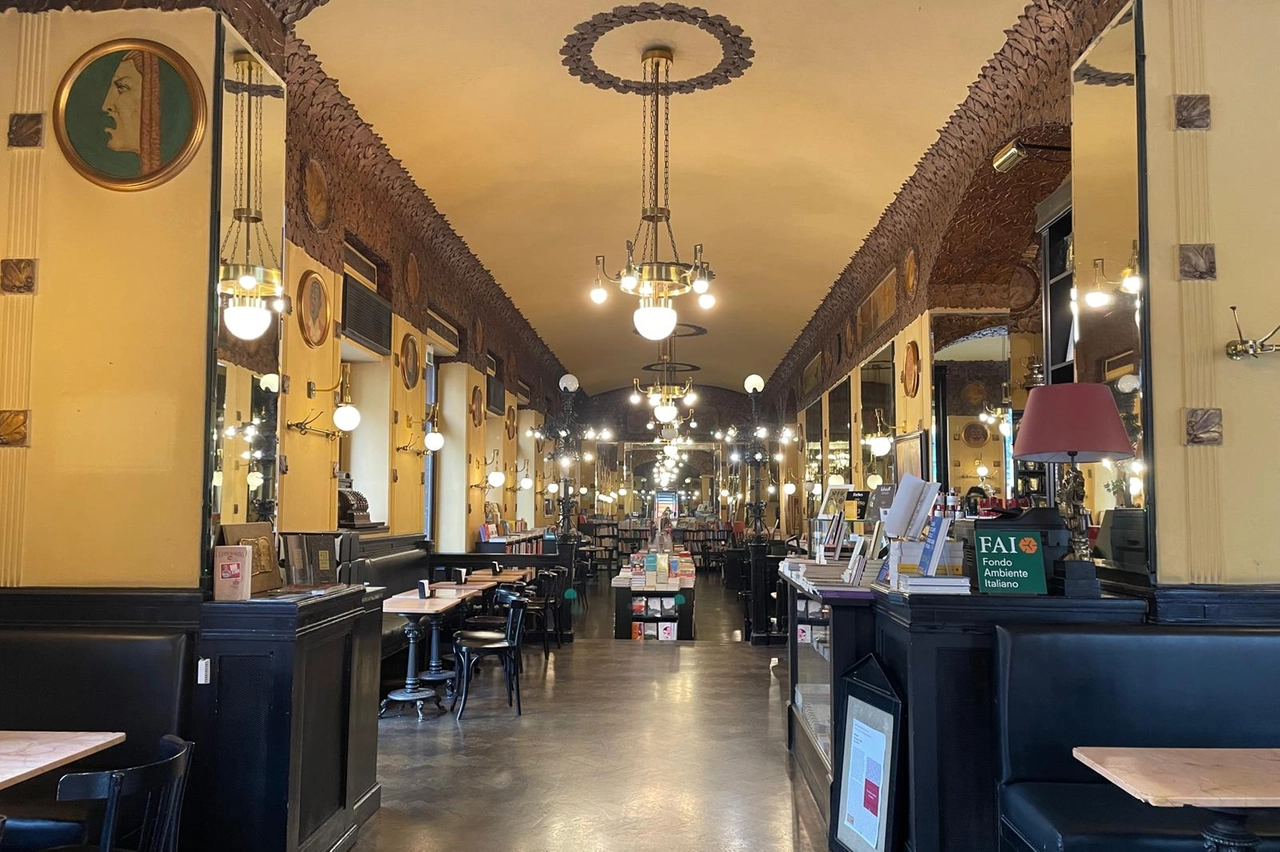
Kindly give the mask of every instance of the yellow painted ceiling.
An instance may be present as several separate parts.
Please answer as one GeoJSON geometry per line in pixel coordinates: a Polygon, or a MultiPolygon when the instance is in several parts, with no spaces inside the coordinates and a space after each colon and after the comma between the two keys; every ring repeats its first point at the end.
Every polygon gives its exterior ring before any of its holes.
{"type": "MultiPolygon", "coordinates": [[[[681,319],[708,326],[708,335],[678,341],[676,357],[702,365],[695,382],[737,388],[752,371],[767,377],[936,135],[1025,6],[1023,0],[723,0],[699,5],[743,28],[757,53],[747,73],[724,87],[672,97],[671,207],[674,232],[683,257],[700,241],[716,273],[717,306],[705,312],[688,296],[676,300],[681,319]]],[[[567,73],[558,51],[575,25],[615,5],[607,0],[332,0],[298,23],[298,33],[549,344],[591,394],[629,383],[641,364],[656,360],[658,346],[632,333],[633,300],[614,289],[603,308],[589,302],[595,254],[606,254],[611,270],[621,265],[625,241],[634,233],[640,205],[640,99],[590,87],[567,73]]],[[[674,48],[673,79],[700,73],[719,60],[716,42],[692,27],[657,23],[609,34],[597,46],[597,64],[618,76],[639,77],[641,49],[655,39],[674,48]]]]}

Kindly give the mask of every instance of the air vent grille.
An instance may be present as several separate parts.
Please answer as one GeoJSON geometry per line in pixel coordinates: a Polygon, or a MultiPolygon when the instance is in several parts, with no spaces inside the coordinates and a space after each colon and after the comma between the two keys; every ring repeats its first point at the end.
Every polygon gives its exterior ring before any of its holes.
{"type": "Polygon", "coordinates": [[[344,335],[380,354],[387,355],[391,354],[392,315],[390,303],[383,299],[349,275],[344,277],[342,308],[342,330],[344,335]]]}

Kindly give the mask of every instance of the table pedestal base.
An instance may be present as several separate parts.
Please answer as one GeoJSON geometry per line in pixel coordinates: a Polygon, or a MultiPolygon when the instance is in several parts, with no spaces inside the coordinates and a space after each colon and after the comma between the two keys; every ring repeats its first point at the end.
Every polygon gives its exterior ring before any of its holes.
{"type": "Polygon", "coordinates": [[[423,712],[423,704],[428,701],[433,702],[441,713],[445,712],[440,695],[433,689],[418,689],[414,690],[398,689],[390,692],[381,704],[379,713],[380,717],[385,711],[388,704],[392,702],[414,703],[419,720],[424,719],[423,712]]]}
{"type": "Polygon", "coordinates": [[[1259,845],[1259,838],[1247,828],[1247,814],[1235,812],[1214,810],[1215,822],[1203,832],[1205,852],[1255,852],[1259,845]]]}

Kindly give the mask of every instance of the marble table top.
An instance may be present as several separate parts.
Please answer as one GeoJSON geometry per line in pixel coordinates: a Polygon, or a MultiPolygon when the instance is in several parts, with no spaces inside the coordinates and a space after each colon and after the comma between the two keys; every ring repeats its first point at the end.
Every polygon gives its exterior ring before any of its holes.
{"type": "Polygon", "coordinates": [[[8,731],[0,731],[0,789],[6,788],[89,755],[99,752],[125,741],[126,735],[120,732],[8,731]]]}
{"type": "Polygon", "coordinates": [[[441,614],[457,606],[465,599],[479,594],[480,590],[462,590],[458,595],[450,597],[434,597],[423,599],[418,597],[416,591],[388,598],[383,601],[383,611],[401,615],[436,615],[441,614]]]}
{"type": "Polygon", "coordinates": [[[1072,750],[1074,757],[1135,798],[1155,806],[1168,807],[1188,806],[1208,808],[1280,808],[1280,749],[1161,748],[1078,747],[1072,750]]]}

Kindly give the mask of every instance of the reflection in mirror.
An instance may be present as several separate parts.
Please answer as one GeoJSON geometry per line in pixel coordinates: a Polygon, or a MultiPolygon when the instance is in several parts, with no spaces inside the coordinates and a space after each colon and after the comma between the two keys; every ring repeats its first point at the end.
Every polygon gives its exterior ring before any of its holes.
{"type": "Polygon", "coordinates": [[[933,320],[935,340],[941,343],[934,354],[935,412],[938,433],[935,447],[941,484],[944,490],[954,491],[961,498],[1009,499],[1014,496],[1015,486],[1011,454],[1012,402],[1010,395],[1010,337],[1008,331],[1008,315],[969,315],[934,315],[933,320]],[[940,333],[948,323],[962,318],[975,329],[953,341],[940,333]]]}
{"type": "Polygon", "coordinates": [[[818,506],[823,494],[823,400],[819,399],[803,411],[804,465],[804,486],[807,497],[807,505],[806,517],[811,518],[817,514],[818,506]]]}
{"type": "Polygon", "coordinates": [[[1146,466],[1142,416],[1146,356],[1141,339],[1145,273],[1140,264],[1143,230],[1139,219],[1138,126],[1139,83],[1135,48],[1136,20],[1130,4],[1078,61],[1073,74],[1072,109],[1072,236],[1078,316],[1078,338],[1074,344],[1074,381],[1106,383],[1111,389],[1135,452],[1134,460],[1083,465],[1086,482],[1086,503],[1094,523],[1102,525],[1094,554],[1118,569],[1147,572],[1146,466]]]}
{"type": "MultiPolygon", "coordinates": [[[[235,61],[253,51],[225,20],[218,21],[224,35],[220,77],[215,88],[214,107],[220,112],[217,169],[221,193],[213,222],[218,257],[210,269],[210,286],[214,293],[227,291],[225,277],[237,262],[235,285],[247,293],[252,276],[254,295],[268,285],[272,295],[282,272],[285,206],[285,103],[283,82],[256,56],[252,78],[244,76],[245,63],[235,61]],[[243,243],[250,238],[255,242],[251,251],[243,243]]],[[[280,309],[288,310],[288,300],[266,299],[271,312],[264,332],[253,338],[243,312],[233,322],[223,309],[217,316],[216,371],[210,391],[209,452],[213,460],[210,487],[210,532],[231,523],[275,522],[277,511],[277,432],[280,373],[280,309]]]]}
{"type": "Polygon", "coordinates": [[[828,473],[827,480],[829,484],[843,484],[850,483],[852,479],[852,468],[851,445],[852,440],[851,379],[847,378],[828,392],[828,473]]]}
{"type": "Polygon", "coordinates": [[[861,426],[862,466],[865,476],[861,486],[872,489],[882,484],[894,482],[893,429],[895,418],[894,346],[890,343],[862,365],[859,372],[861,404],[860,420],[861,426]]]}

